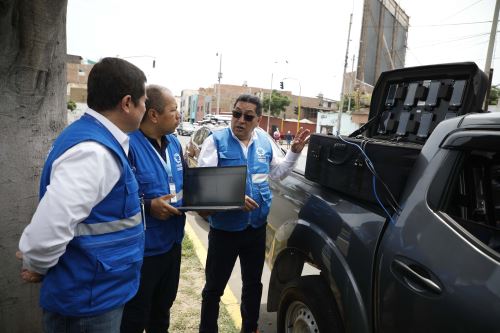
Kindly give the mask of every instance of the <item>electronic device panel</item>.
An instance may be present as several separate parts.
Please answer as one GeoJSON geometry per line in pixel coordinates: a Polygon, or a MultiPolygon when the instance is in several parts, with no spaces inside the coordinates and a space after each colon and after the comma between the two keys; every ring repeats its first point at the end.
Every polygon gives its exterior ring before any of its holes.
{"type": "MultiPolygon", "coordinates": [[[[445,73],[440,75],[430,71],[427,77],[420,71],[403,79],[399,76],[390,81],[390,74],[388,80],[382,84],[377,84],[374,95],[380,94],[378,101],[370,106],[370,118],[376,122],[365,131],[365,137],[394,141],[418,143],[423,144],[438,124],[443,120],[473,112],[480,112],[485,89],[481,88],[478,93],[472,89],[472,80],[477,79],[481,87],[485,86],[486,81],[483,73],[476,66],[477,76],[472,76],[468,72],[461,73],[458,69],[456,75],[445,73]]],[[[355,136],[362,132],[357,132],[355,136]]]]}

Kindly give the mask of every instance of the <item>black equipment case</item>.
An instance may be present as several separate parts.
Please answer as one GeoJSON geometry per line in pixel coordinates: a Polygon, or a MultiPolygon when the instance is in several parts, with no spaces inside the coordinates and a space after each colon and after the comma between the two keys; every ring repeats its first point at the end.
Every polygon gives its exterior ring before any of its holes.
{"type": "Polygon", "coordinates": [[[488,79],[475,63],[454,63],[406,68],[383,72],[380,76],[373,90],[369,113],[369,121],[347,137],[317,134],[312,134],[309,145],[305,173],[306,178],[365,202],[376,203],[375,193],[384,205],[396,206],[412,167],[423,145],[438,123],[446,119],[473,112],[480,112],[488,85],[488,79]],[[373,169],[365,159],[364,153],[372,161],[373,169]]]}

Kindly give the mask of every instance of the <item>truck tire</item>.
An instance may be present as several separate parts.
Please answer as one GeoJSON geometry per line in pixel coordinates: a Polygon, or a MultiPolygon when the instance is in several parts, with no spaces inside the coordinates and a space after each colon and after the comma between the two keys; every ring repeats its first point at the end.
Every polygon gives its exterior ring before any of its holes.
{"type": "Polygon", "coordinates": [[[281,294],[278,312],[278,333],[300,333],[304,332],[323,333],[339,333],[343,332],[343,325],[332,293],[325,284],[320,276],[303,276],[287,284],[281,294]]]}

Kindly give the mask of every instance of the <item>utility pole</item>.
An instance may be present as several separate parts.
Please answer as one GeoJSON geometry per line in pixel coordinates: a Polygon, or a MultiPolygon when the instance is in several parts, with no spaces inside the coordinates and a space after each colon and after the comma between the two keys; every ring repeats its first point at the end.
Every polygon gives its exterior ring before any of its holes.
{"type": "MultiPolygon", "coordinates": [[[[492,82],[492,79],[490,73],[492,57],[495,41],[496,37],[496,33],[498,21],[500,5],[500,0],[496,0],[496,4],[495,6],[493,20],[490,35],[489,43],[488,47],[486,60],[484,72],[489,77],[489,81],[492,82]]],[[[488,104],[488,98],[486,98],[484,104],[484,110],[487,110],[488,104]]],[[[491,89],[490,85],[487,89],[491,89]]],[[[488,92],[487,96],[490,94],[488,92]]]]}
{"type": "MultiPolygon", "coordinates": [[[[220,114],[220,83],[222,76],[221,68],[222,58],[222,52],[219,57],[220,60],[219,65],[218,79],[217,96],[217,106],[216,113],[217,115],[220,114]]],[[[218,53],[215,55],[219,55],[218,53]]]]}
{"type": "Polygon", "coordinates": [[[352,21],[353,14],[351,12],[350,17],[350,19],[348,33],[347,44],[346,51],[344,68],[342,80],[341,97],[338,115],[337,134],[340,135],[341,123],[342,112],[344,100],[344,84],[347,66],[348,66],[348,60],[349,48],[350,36],[352,21]]]}
{"type": "Polygon", "coordinates": [[[350,112],[351,104],[351,96],[352,92],[353,84],[355,80],[354,69],[355,55],[353,55],[352,65],[351,70],[351,77],[349,91],[348,103],[348,107],[347,112],[350,112]]]}
{"type": "Polygon", "coordinates": [[[484,72],[485,72],[488,76],[490,71],[492,58],[493,51],[495,42],[497,26],[499,14],[500,4],[500,0],[496,0],[496,4],[495,6],[493,20],[490,35],[489,43],[488,47],[486,60],[484,72]]]}

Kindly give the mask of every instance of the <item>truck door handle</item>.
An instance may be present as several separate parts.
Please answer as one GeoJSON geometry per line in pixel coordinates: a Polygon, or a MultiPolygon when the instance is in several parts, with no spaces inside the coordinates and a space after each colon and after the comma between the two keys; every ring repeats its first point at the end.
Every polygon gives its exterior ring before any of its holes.
{"type": "Polygon", "coordinates": [[[421,286],[429,290],[435,294],[442,294],[442,288],[432,280],[424,276],[416,270],[406,263],[398,259],[394,259],[393,264],[397,270],[401,273],[399,274],[412,289],[418,289],[413,286],[414,283],[418,283],[421,286]]]}

